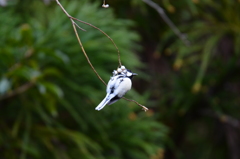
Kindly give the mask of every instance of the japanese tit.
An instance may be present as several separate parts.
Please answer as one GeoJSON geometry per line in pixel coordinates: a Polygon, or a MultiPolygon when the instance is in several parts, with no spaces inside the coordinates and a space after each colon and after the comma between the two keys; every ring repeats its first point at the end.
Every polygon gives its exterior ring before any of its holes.
{"type": "Polygon", "coordinates": [[[132,80],[133,76],[137,75],[136,73],[132,73],[129,69],[128,71],[123,65],[121,68],[121,71],[119,68],[116,72],[114,69],[113,75],[110,79],[108,83],[106,91],[107,93],[106,97],[102,100],[102,102],[94,109],[100,111],[106,105],[110,105],[114,103],[123,97],[131,88],[132,84],[132,80]]]}

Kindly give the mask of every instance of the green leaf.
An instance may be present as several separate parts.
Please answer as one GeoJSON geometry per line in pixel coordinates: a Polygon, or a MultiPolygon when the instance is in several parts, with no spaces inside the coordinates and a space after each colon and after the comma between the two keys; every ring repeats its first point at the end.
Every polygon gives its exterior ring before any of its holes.
{"type": "Polygon", "coordinates": [[[50,82],[45,81],[41,81],[40,83],[39,81],[39,90],[41,93],[45,93],[46,90],[51,93],[55,95],[60,98],[62,98],[64,94],[61,88],[57,85],[50,82]]]}

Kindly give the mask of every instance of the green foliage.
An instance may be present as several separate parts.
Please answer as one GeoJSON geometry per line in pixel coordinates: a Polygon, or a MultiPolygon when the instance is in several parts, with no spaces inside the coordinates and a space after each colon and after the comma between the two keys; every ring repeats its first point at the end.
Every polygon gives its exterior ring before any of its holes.
{"type": "MultiPolygon", "coordinates": [[[[226,136],[233,132],[239,133],[230,119],[233,117],[237,122],[240,117],[238,113],[240,109],[239,104],[239,91],[234,91],[239,88],[239,82],[240,78],[239,74],[235,74],[232,72],[239,72],[239,51],[240,47],[237,43],[240,36],[240,29],[239,25],[240,21],[239,2],[232,0],[228,1],[193,1],[188,13],[185,8],[176,6],[176,9],[183,23],[179,25],[180,29],[187,34],[188,38],[191,42],[191,46],[184,46],[183,42],[177,39],[173,40],[175,36],[171,30],[164,33],[163,42],[161,46],[160,52],[165,52],[167,56],[171,55],[174,59],[172,70],[167,77],[160,78],[161,81],[165,79],[169,82],[161,82],[166,85],[161,92],[163,99],[158,102],[167,107],[160,108],[165,114],[160,118],[176,125],[172,127],[173,131],[172,138],[181,144],[175,143],[177,147],[171,146],[170,149],[179,158],[193,158],[197,159],[204,158],[228,158],[229,155],[233,158],[240,155],[239,153],[234,152],[233,148],[239,146],[239,141],[234,144],[229,143],[230,139],[226,136]],[[231,131],[224,129],[231,126],[231,131]]],[[[236,141],[239,137],[233,137],[236,141]]]]}
{"type": "MultiPolygon", "coordinates": [[[[93,109],[102,100],[105,94],[105,87],[99,80],[86,62],[76,38],[69,20],[55,2],[48,6],[39,1],[17,1],[4,8],[0,8],[0,52],[1,56],[0,61],[0,130],[0,158],[12,159],[17,158],[52,158],[63,159],[84,158],[88,159],[95,158],[134,158],[143,159],[156,154],[163,147],[164,137],[167,132],[166,127],[154,121],[153,115],[139,114],[133,113],[140,107],[126,101],[121,101],[98,112],[93,109]]],[[[105,31],[115,41],[121,53],[122,64],[133,70],[142,66],[133,51],[140,48],[135,42],[139,40],[138,35],[128,29],[133,26],[133,21],[114,18],[112,9],[105,10],[101,8],[99,3],[90,3],[86,1],[64,1],[63,6],[73,16],[93,24],[105,31]]],[[[111,75],[111,71],[118,66],[117,52],[110,40],[98,31],[86,25],[78,24],[88,32],[78,31],[86,51],[99,74],[107,81],[111,75]]],[[[130,95],[138,98],[144,103],[145,99],[133,90],[130,95]]]]}
{"type": "Polygon", "coordinates": [[[136,0],[128,1],[116,0],[110,5],[116,8],[116,12],[119,17],[131,18],[135,20],[137,24],[137,29],[143,37],[142,43],[144,47],[144,51],[142,57],[146,63],[147,67],[145,71],[150,77],[149,81],[141,85],[139,89],[145,92],[148,89],[151,101],[148,102],[159,116],[158,120],[166,124],[170,129],[165,151],[166,152],[165,159],[224,159],[228,158],[232,159],[236,159],[240,158],[239,148],[240,146],[239,128],[240,118],[239,112],[240,108],[239,92],[240,88],[240,78],[239,74],[240,68],[239,56],[240,48],[239,42],[240,34],[240,5],[239,0],[183,0],[179,1],[173,0],[152,0],[163,8],[166,14],[181,31],[186,34],[191,44],[188,48],[174,33],[154,9],[143,3],[145,2],[136,0]]]}

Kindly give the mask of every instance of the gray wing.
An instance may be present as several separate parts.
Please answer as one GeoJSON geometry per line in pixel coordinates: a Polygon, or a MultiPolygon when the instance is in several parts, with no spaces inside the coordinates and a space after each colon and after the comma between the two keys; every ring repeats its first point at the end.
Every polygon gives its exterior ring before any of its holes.
{"type": "Polygon", "coordinates": [[[108,83],[106,91],[108,94],[112,94],[114,90],[118,87],[121,82],[120,78],[124,77],[120,75],[115,76],[111,77],[108,83]]]}

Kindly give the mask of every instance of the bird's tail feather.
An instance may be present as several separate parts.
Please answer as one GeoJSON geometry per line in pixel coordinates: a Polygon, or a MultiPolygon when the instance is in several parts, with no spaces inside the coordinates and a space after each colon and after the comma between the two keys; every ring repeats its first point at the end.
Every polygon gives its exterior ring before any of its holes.
{"type": "Polygon", "coordinates": [[[94,109],[99,111],[105,107],[103,106],[107,106],[105,105],[109,103],[108,102],[112,99],[109,95],[108,93],[106,96],[102,101],[102,102],[94,109]]]}

